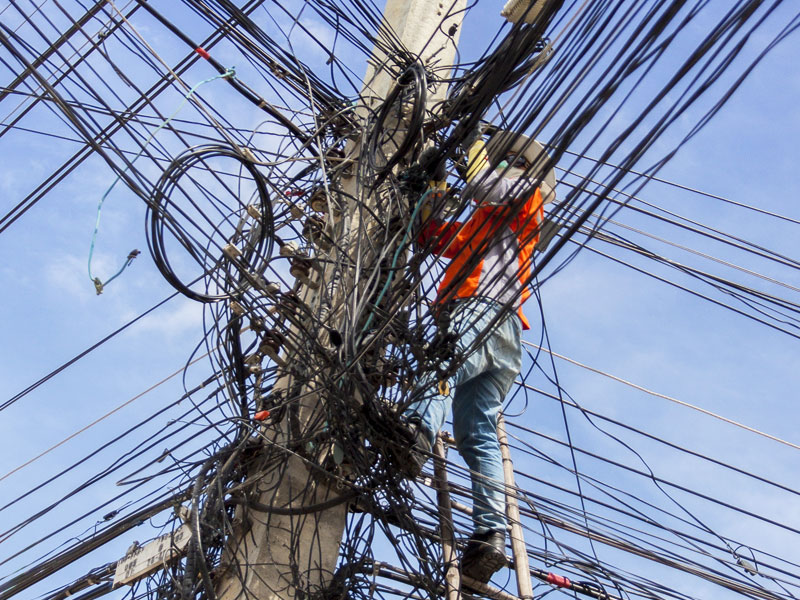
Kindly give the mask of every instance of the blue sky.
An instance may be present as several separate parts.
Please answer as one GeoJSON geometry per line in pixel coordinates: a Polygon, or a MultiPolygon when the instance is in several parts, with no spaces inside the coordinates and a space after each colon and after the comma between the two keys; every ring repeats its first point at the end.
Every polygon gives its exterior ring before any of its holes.
{"type": "MultiPolygon", "coordinates": [[[[795,392],[800,385],[795,339],[584,250],[541,288],[542,305],[552,351],[659,393],[690,403],[798,445],[795,392]]],[[[0,333],[4,349],[0,369],[0,401],[4,401],[173,292],[154,266],[145,248],[143,203],[119,185],[104,205],[93,269],[105,278],[115,271],[131,248],[144,253],[98,297],[86,274],[87,255],[98,201],[115,176],[99,158],[90,158],[0,236],[0,286],[6,291],[0,333]]],[[[796,142],[800,134],[800,76],[795,68],[800,42],[796,34],[772,51],[715,118],[657,174],[668,181],[800,220],[796,142]]],[[[202,337],[202,306],[179,296],[4,411],[0,423],[0,477],[183,367],[202,337]]],[[[795,489],[799,487],[796,450],[555,358],[559,383],[580,405],[795,489]]],[[[612,426],[606,426],[640,453],[658,476],[800,529],[800,511],[795,496],[676,453],[612,426]]],[[[795,258],[800,254],[794,225],[653,181],[636,195],[644,200],[795,258]]],[[[0,498],[13,499],[183,394],[179,375],[19,472],[0,481],[0,498]]],[[[79,146],[16,129],[1,137],[0,187],[7,211],[79,146]]],[[[797,535],[733,513],[680,492],[669,492],[715,532],[790,560],[796,557],[797,535]]],[[[61,496],[189,408],[186,401],[130,437],[0,514],[3,530],[61,496]]],[[[613,218],[800,288],[797,271],[685,234],[625,209],[613,218]]],[[[122,490],[117,473],[60,505],[51,515],[0,546],[0,560],[86,509],[99,505],[122,490]]],[[[675,505],[652,484],[578,454],[578,470],[671,510],[675,505]]],[[[567,421],[574,445],[642,468],[634,454],[598,431],[574,410],[567,410],[567,421]]],[[[530,392],[526,411],[511,421],[564,440],[565,423],[557,402],[530,392]]],[[[500,28],[499,3],[482,2],[467,16],[460,43],[482,49],[489,40],[484,23],[500,28]]],[[[200,89],[207,104],[227,109],[241,127],[257,127],[261,117],[232,97],[222,81],[212,81],[200,89]]],[[[123,506],[116,501],[30,553],[0,567],[1,577],[94,526],[106,513],[123,506]]],[[[797,293],[651,241],[647,244],[675,257],[797,301],[797,293]]],[[[751,40],[733,71],[745,67],[797,10],[786,2],[751,40]]],[[[121,555],[134,538],[144,542],[149,533],[136,530],[73,566],[71,578],[121,555]]],[[[644,168],[674,147],[699,119],[702,105],[679,120],[638,166],[644,168]]],[[[169,63],[186,51],[152,21],[143,18],[137,29],[169,63]]],[[[574,489],[575,478],[538,460],[514,455],[518,469],[574,489]]],[[[52,113],[40,105],[18,125],[74,137],[52,113]]],[[[624,559],[613,549],[597,546],[600,558],[657,577],[669,577],[649,562],[624,559]]],[[[671,583],[703,598],[727,596],[716,587],[679,577],[671,583]]],[[[245,79],[253,72],[231,49],[222,47],[217,56],[245,79]]],[[[526,434],[526,440],[560,461],[571,462],[568,452],[526,434]]],[[[525,339],[539,345],[541,332],[534,299],[526,306],[534,326],[525,339]]],[[[186,386],[191,388],[210,373],[207,361],[189,369],[186,386]]],[[[637,109],[636,98],[616,119],[595,150],[637,109]]],[[[191,85],[215,74],[202,62],[184,77],[191,85]]],[[[181,94],[172,91],[158,100],[167,115],[179,105],[181,94]]],[[[296,39],[311,66],[323,62],[322,53],[296,39]]],[[[21,18],[0,1],[0,20],[15,28],[21,18]]],[[[131,94],[107,67],[101,72],[124,97],[131,94]]],[[[141,82],[151,81],[153,72],[132,68],[126,75],[141,82]]],[[[551,393],[554,387],[536,372],[528,382],[551,393]]],[[[704,20],[685,33],[686,45],[703,34],[704,20]]],[[[349,67],[360,75],[364,58],[352,51],[349,67]]],[[[638,266],[670,276],[647,260],[631,258],[638,266]]],[[[308,16],[312,30],[331,36],[322,24],[308,16]]],[[[510,413],[524,409],[522,397],[511,400],[510,413]]],[[[178,118],[196,119],[196,109],[187,106],[178,118]]],[[[517,480],[536,494],[557,493],[517,480]]],[[[178,142],[166,135],[158,139],[175,151],[178,142]]],[[[2,103],[5,122],[14,103],[9,98],[2,103]]],[[[186,29],[202,26],[183,14],[186,29]]],[[[707,7],[712,22],[719,4],[707,7]]],[[[553,376],[546,356],[541,369],[553,376]]],[[[149,451],[153,458],[161,452],[163,443],[149,451]]],[[[664,78],[670,63],[653,75],[664,78]]],[[[124,61],[124,50],[108,45],[124,61]]],[[[47,583],[68,582],[67,574],[47,583]]],[[[148,174],[157,177],[156,167],[147,165],[148,174]]],[[[2,82],[13,79],[3,67],[2,82]]],[[[608,250],[601,242],[592,242],[591,247],[608,250]]]]}

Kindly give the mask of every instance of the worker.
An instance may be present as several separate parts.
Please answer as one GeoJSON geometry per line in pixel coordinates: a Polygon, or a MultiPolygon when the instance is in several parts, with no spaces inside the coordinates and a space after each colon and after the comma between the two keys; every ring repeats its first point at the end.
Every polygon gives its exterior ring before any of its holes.
{"type": "MultiPolygon", "coordinates": [[[[436,305],[438,316],[449,315],[449,323],[441,324],[454,342],[453,356],[458,358],[457,368],[442,381],[433,372],[416,383],[411,403],[403,412],[401,437],[405,438],[405,451],[400,467],[407,476],[416,477],[429,457],[432,445],[452,405],[454,436],[458,450],[470,469],[473,499],[473,532],[462,555],[461,573],[484,583],[506,564],[505,543],[506,524],[502,461],[496,430],[498,413],[521,367],[521,330],[530,328],[521,308],[530,293],[531,260],[543,217],[542,196],[536,181],[527,179],[528,164],[520,154],[508,153],[503,161],[492,168],[481,131],[476,130],[464,146],[468,159],[464,194],[477,204],[467,222],[443,222],[432,217],[423,222],[419,239],[436,253],[450,260],[439,289],[436,305]]],[[[432,191],[443,189],[446,172],[442,162],[434,168],[429,186],[432,191]]]]}

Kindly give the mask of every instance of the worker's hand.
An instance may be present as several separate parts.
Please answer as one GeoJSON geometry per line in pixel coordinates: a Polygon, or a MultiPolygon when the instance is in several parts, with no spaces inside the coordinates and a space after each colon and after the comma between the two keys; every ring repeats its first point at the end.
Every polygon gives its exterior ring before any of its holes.
{"type": "Polygon", "coordinates": [[[439,159],[438,163],[433,163],[433,161],[438,154],[438,150],[434,147],[431,147],[424,150],[419,157],[419,164],[427,173],[430,180],[437,183],[445,181],[447,177],[447,173],[445,160],[439,159]]]}
{"type": "Polygon", "coordinates": [[[487,122],[479,121],[477,125],[465,136],[460,145],[464,154],[468,153],[470,149],[477,141],[482,140],[483,135],[487,127],[487,122]]]}
{"type": "Polygon", "coordinates": [[[483,138],[483,133],[487,130],[488,124],[484,122],[479,122],[471,132],[466,136],[462,142],[462,148],[466,159],[467,166],[466,171],[463,175],[464,179],[469,183],[474,179],[477,174],[489,167],[488,154],[486,150],[486,143],[483,138]]]}

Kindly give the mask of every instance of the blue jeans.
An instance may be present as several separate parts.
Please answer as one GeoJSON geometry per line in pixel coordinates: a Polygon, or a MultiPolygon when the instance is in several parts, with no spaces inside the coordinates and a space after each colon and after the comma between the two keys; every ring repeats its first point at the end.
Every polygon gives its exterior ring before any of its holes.
{"type": "MultiPolygon", "coordinates": [[[[497,417],[504,399],[521,368],[521,326],[517,316],[511,312],[502,316],[449,380],[450,393],[446,396],[439,393],[436,374],[432,373],[417,382],[415,392],[416,398],[403,413],[406,418],[419,419],[432,445],[452,405],[454,436],[458,450],[471,471],[473,502],[473,521],[476,534],[490,530],[506,530],[504,479],[500,449],[497,434],[497,417]]],[[[503,309],[499,304],[487,298],[473,298],[456,302],[452,312],[449,331],[456,334],[455,353],[461,355],[503,309]]]]}

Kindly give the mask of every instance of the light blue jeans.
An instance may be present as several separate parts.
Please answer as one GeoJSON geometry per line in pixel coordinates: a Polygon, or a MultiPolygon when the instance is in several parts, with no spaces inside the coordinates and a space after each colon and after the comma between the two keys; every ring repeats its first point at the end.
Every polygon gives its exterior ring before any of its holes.
{"type": "MultiPolygon", "coordinates": [[[[473,521],[476,534],[490,530],[506,530],[504,480],[501,455],[497,434],[497,417],[504,399],[521,368],[521,324],[515,313],[511,312],[502,316],[492,329],[449,380],[450,393],[446,396],[439,393],[437,378],[435,372],[421,379],[416,386],[415,399],[404,412],[405,418],[420,419],[432,445],[452,406],[454,436],[458,450],[470,469],[473,495],[473,521]]],[[[451,314],[450,332],[456,333],[455,356],[464,353],[502,310],[500,305],[488,298],[474,298],[456,302],[451,314]]]]}

